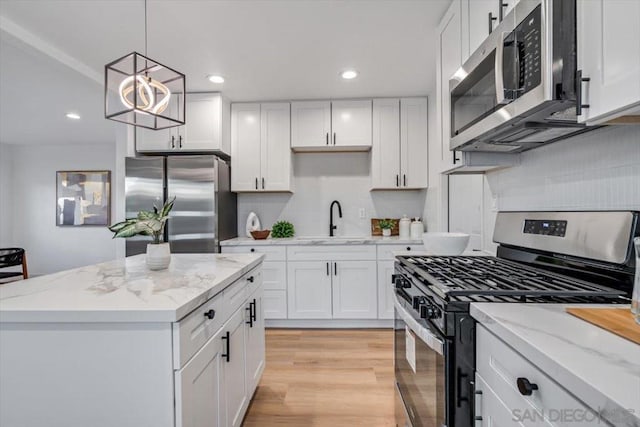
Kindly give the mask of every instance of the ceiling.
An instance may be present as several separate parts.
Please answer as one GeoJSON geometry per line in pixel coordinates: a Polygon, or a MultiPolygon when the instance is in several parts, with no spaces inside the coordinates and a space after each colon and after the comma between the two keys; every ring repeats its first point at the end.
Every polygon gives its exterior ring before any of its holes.
{"type": "MultiPolygon", "coordinates": [[[[233,101],[423,95],[435,93],[435,28],[451,0],[345,0],[339,1],[305,0],[210,1],[204,0],[148,0],[148,56],[186,74],[187,89],[193,91],[222,91],[233,101]],[[339,72],[347,68],[355,68],[361,75],[351,82],[340,79],[339,72]],[[226,80],[222,85],[211,84],[205,77],[209,74],[222,74],[226,80]]],[[[104,119],[102,78],[104,64],[134,50],[144,53],[144,1],[138,0],[0,0],[0,143],[83,143],[112,141],[116,124],[104,119]],[[79,112],[83,119],[72,122],[64,116],[69,111],[79,112]]]]}

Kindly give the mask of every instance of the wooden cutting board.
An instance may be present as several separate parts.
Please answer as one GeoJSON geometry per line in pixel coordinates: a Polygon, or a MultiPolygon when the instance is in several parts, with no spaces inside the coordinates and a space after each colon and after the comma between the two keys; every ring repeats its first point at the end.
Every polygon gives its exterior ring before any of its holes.
{"type": "Polygon", "coordinates": [[[566,308],[567,312],[579,318],[640,345],[640,324],[635,322],[629,308],[566,308]]]}

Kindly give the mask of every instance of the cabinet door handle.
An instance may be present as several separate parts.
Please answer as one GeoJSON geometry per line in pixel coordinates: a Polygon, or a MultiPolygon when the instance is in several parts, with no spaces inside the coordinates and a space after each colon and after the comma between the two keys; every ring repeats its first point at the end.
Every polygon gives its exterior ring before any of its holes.
{"type": "Polygon", "coordinates": [[[246,279],[251,283],[255,282],[254,281],[254,276],[251,276],[246,279]]]}
{"type": "Polygon", "coordinates": [[[336,143],[336,134],[334,131],[333,136],[333,144],[335,147],[336,143]]]}
{"type": "Polygon", "coordinates": [[[588,108],[591,106],[588,104],[582,104],[583,93],[582,88],[582,83],[591,81],[589,77],[583,78],[582,75],[582,70],[578,70],[576,73],[576,80],[575,84],[576,96],[576,114],[581,116],[583,108],[588,108]]]}
{"type": "Polygon", "coordinates": [[[399,176],[397,173],[396,178],[396,187],[399,187],[399,176]]]}
{"type": "Polygon", "coordinates": [[[214,318],[216,313],[214,309],[210,309],[204,313],[204,316],[211,320],[214,318]]]}
{"type": "Polygon", "coordinates": [[[182,142],[183,138],[181,134],[179,137],[179,148],[182,148],[182,142]]]}
{"type": "Polygon", "coordinates": [[[527,378],[522,377],[518,377],[520,378],[517,378],[517,386],[520,393],[524,396],[528,396],[532,395],[533,391],[538,390],[538,385],[530,382],[527,378]]]}
{"type": "Polygon", "coordinates": [[[452,152],[453,159],[453,163],[454,165],[459,161],[461,160],[459,159],[458,159],[456,155],[456,151],[454,149],[452,152]]]}
{"type": "Polygon", "coordinates": [[[174,149],[175,147],[175,137],[173,134],[171,137],[171,148],[174,149]]]}
{"type": "Polygon", "coordinates": [[[406,188],[407,184],[406,174],[403,174],[403,184],[406,188]]]}
{"type": "Polygon", "coordinates": [[[221,355],[224,359],[225,358],[227,363],[231,362],[230,361],[230,332],[228,331],[227,330],[225,336],[222,337],[223,340],[225,340],[226,346],[226,352],[221,355]]]}
{"type": "Polygon", "coordinates": [[[491,34],[493,30],[493,21],[495,21],[499,18],[493,16],[493,14],[494,13],[490,12],[488,14],[488,30],[489,34],[491,34]]]}
{"type": "Polygon", "coordinates": [[[326,275],[329,276],[330,276],[330,269],[328,261],[326,264],[326,275]]]}
{"type": "Polygon", "coordinates": [[[329,145],[329,134],[327,131],[326,136],[326,145],[329,145]]]}
{"type": "Polygon", "coordinates": [[[263,176],[262,179],[262,189],[265,189],[265,180],[263,176]]]}
{"type": "Polygon", "coordinates": [[[254,297],[252,304],[253,308],[252,315],[253,322],[256,322],[257,320],[257,302],[255,298],[254,297]]]}
{"type": "Polygon", "coordinates": [[[252,252],[255,252],[255,248],[251,248],[250,251],[250,252],[254,253],[252,252]]]}
{"type": "Polygon", "coordinates": [[[249,312],[249,317],[248,321],[244,322],[247,324],[252,328],[253,326],[253,316],[252,303],[249,303],[249,306],[245,308],[247,309],[245,310],[249,312]]]}
{"type": "Polygon", "coordinates": [[[508,3],[503,2],[503,0],[498,0],[499,6],[499,10],[498,8],[499,14],[499,20],[500,22],[503,20],[504,16],[504,8],[508,7],[508,3]]]}
{"type": "Polygon", "coordinates": [[[337,276],[337,264],[338,263],[334,262],[334,275],[337,276]]]}
{"type": "Polygon", "coordinates": [[[256,176],[255,181],[255,189],[258,190],[258,179],[256,176]]]}

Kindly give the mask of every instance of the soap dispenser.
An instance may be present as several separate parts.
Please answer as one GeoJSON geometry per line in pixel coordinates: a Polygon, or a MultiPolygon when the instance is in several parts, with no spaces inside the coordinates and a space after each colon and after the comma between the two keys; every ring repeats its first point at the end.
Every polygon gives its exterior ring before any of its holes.
{"type": "Polygon", "coordinates": [[[410,235],[411,221],[407,216],[408,215],[403,215],[399,222],[399,239],[410,239],[410,235]]]}

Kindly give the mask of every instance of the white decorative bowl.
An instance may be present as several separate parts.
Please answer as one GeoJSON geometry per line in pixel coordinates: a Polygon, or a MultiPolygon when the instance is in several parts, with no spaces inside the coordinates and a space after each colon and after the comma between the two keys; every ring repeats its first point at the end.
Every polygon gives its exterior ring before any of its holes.
{"type": "Polygon", "coordinates": [[[430,254],[435,255],[453,256],[462,254],[465,250],[468,244],[470,236],[464,233],[432,232],[423,233],[423,243],[426,249],[430,254]]]}

